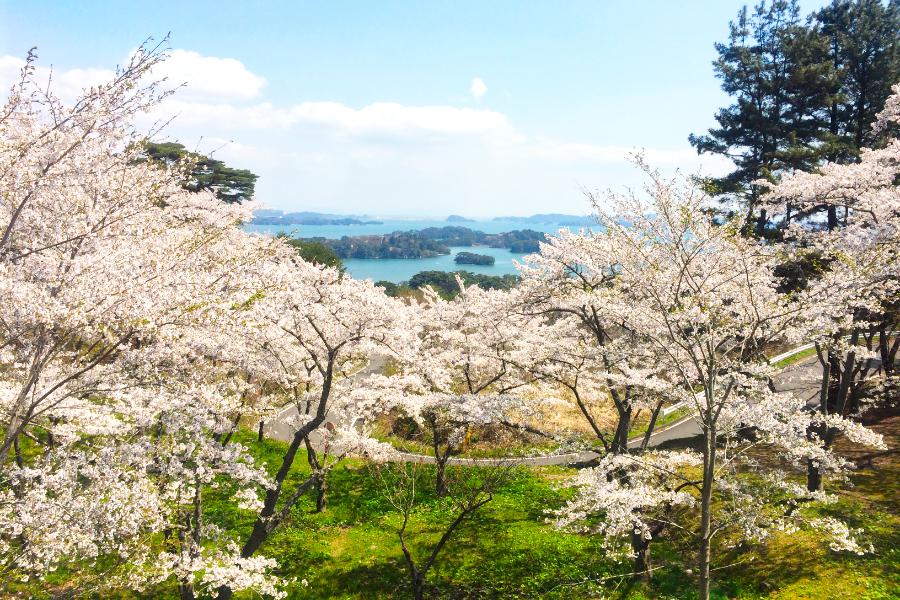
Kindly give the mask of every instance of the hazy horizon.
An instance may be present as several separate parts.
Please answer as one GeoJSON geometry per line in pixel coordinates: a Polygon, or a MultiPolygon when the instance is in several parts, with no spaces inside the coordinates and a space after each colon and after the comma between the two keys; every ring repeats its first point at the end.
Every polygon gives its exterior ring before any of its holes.
{"type": "Polygon", "coordinates": [[[352,212],[337,210],[324,210],[308,209],[301,205],[297,208],[285,209],[260,205],[251,205],[254,211],[267,210],[278,211],[284,213],[314,213],[339,217],[363,217],[375,219],[381,218],[388,220],[425,220],[429,221],[444,220],[452,216],[458,216],[473,221],[486,221],[504,217],[521,218],[526,218],[544,214],[560,214],[575,217],[589,217],[593,211],[587,210],[582,213],[568,212],[561,212],[554,210],[549,210],[518,214],[512,213],[482,214],[440,213],[387,213],[365,212],[352,212]]]}

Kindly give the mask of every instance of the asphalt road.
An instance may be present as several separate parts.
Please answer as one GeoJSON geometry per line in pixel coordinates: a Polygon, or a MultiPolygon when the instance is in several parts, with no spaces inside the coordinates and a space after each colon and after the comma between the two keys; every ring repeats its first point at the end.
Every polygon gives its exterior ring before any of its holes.
{"type": "MultiPolygon", "coordinates": [[[[815,406],[817,402],[821,373],[817,358],[813,356],[788,366],[775,377],[776,390],[789,392],[806,401],[809,406],[815,406]]],[[[512,463],[534,466],[560,465],[586,462],[600,456],[598,452],[588,451],[546,455],[530,457],[518,457],[475,459],[455,457],[450,459],[451,464],[471,464],[494,465],[512,463]]],[[[690,439],[699,436],[702,432],[698,423],[692,417],[687,417],[652,433],[649,447],[655,447],[681,440],[690,439]]],[[[265,424],[264,429],[265,435],[274,439],[287,442],[291,440],[294,434],[295,428],[291,423],[298,413],[296,406],[290,404],[280,412],[275,419],[265,424]]],[[[361,377],[383,371],[386,361],[385,357],[376,355],[372,357],[369,364],[350,377],[361,377]]],[[[434,462],[433,456],[404,453],[399,456],[403,461],[429,463],[434,462]]],[[[644,436],[637,436],[629,442],[629,447],[639,447],[644,436]]],[[[317,441],[315,431],[311,436],[314,445],[317,441]]],[[[328,415],[326,422],[337,423],[328,415]]]]}
{"type": "MultiPolygon", "coordinates": [[[[776,391],[789,392],[798,398],[806,400],[808,406],[817,406],[821,379],[821,368],[816,357],[812,356],[788,366],[774,377],[776,391]]],[[[652,434],[649,447],[656,447],[679,440],[688,439],[702,435],[701,426],[691,417],[686,417],[659,430],[652,434]]],[[[639,447],[642,441],[642,437],[632,439],[629,443],[629,447],[639,447]]]]}
{"type": "MultiPolygon", "coordinates": [[[[293,424],[299,413],[296,405],[290,404],[282,409],[275,418],[264,424],[264,435],[273,439],[289,443],[293,438],[296,428],[293,424]]],[[[360,378],[375,373],[383,372],[387,359],[382,355],[373,355],[365,367],[353,374],[349,378],[360,378]]],[[[338,425],[331,414],[327,414],[324,422],[329,424],[338,425]]],[[[315,430],[309,437],[315,446],[320,439],[315,430]]]]}

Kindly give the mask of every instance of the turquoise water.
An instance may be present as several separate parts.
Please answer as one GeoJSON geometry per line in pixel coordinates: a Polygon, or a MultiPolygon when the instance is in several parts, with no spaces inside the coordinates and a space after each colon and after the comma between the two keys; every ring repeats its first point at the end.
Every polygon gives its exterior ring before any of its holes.
{"type": "MultiPolygon", "coordinates": [[[[347,259],[343,261],[349,274],[358,279],[384,280],[396,283],[407,281],[418,272],[430,270],[447,271],[463,270],[490,275],[518,274],[512,261],[522,259],[526,254],[514,253],[505,248],[475,247],[451,247],[451,254],[428,258],[414,259],[347,259]],[[491,266],[473,265],[457,265],[452,258],[459,251],[469,251],[495,257],[495,264],[491,266]]],[[[560,227],[554,224],[537,224],[512,221],[495,221],[449,222],[442,220],[385,220],[382,224],[374,225],[244,225],[247,231],[268,235],[284,232],[293,237],[339,239],[344,236],[377,235],[400,231],[419,230],[429,227],[460,226],[487,233],[499,233],[524,229],[531,229],[548,233],[556,233],[560,227]]]]}
{"type": "Polygon", "coordinates": [[[451,255],[444,255],[436,257],[415,259],[347,259],[343,261],[347,270],[354,278],[361,279],[384,280],[396,283],[407,281],[418,272],[431,270],[442,271],[465,270],[490,275],[518,274],[512,260],[521,260],[526,254],[512,253],[507,249],[477,246],[473,247],[451,247],[451,255]],[[457,265],[452,258],[459,251],[468,251],[495,257],[495,264],[490,266],[465,264],[457,265]]]}

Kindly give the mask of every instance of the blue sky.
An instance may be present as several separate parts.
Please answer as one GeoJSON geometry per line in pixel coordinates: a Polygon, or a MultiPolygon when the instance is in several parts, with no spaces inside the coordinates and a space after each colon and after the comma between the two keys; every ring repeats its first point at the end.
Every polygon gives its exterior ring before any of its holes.
{"type": "MultiPolygon", "coordinates": [[[[686,136],[712,126],[714,111],[727,101],[712,73],[713,44],[726,38],[728,22],[744,3],[735,1],[451,2],[57,2],[0,0],[0,79],[7,78],[30,47],[37,45],[41,64],[54,67],[65,95],[104,75],[145,38],[171,32],[173,55],[162,75],[189,85],[154,116],[177,116],[164,135],[259,173],[258,200],[275,208],[383,215],[442,216],[453,212],[476,216],[589,211],[581,190],[635,185],[640,181],[623,156],[632,148],[646,148],[648,159],[664,170],[719,172],[728,167],[722,160],[695,158],[686,136]]],[[[802,2],[804,12],[823,2],[802,2]]]]}

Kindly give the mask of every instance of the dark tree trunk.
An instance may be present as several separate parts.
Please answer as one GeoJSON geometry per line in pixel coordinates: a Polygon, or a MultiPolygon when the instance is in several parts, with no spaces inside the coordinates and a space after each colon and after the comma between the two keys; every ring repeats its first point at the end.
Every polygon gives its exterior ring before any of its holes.
{"type": "Polygon", "coordinates": [[[183,583],[179,583],[179,596],[181,600],[194,600],[195,597],[192,583],[183,583]]]}
{"type": "Polygon", "coordinates": [[[424,576],[420,573],[416,572],[413,577],[413,594],[414,600],[424,600],[424,591],[425,583],[424,576]]]}
{"type": "Polygon", "coordinates": [[[260,420],[258,426],[258,442],[262,442],[264,438],[264,424],[265,424],[264,420],[260,420]]]}
{"type": "Polygon", "coordinates": [[[698,552],[699,592],[700,600],[709,600],[710,590],[710,574],[712,523],[712,501],[716,461],[716,430],[708,426],[705,437],[705,450],[703,458],[703,479],[701,493],[700,547],[698,552]]]}
{"type": "Polygon", "coordinates": [[[611,448],[612,453],[621,454],[627,453],[628,435],[631,425],[632,410],[630,406],[624,407],[618,407],[618,421],[611,448]]]}
{"type": "Polygon", "coordinates": [[[662,408],[662,401],[660,401],[651,413],[651,417],[641,445],[641,450],[643,451],[647,449],[658,419],[660,413],[662,408]]]}
{"type": "Polygon", "coordinates": [[[438,497],[442,497],[447,494],[446,471],[447,460],[449,459],[449,454],[442,456],[436,456],[436,482],[435,492],[438,497]]]}
{"type": "Polygon", "coordinates": [[[755,232],[756,236],[761,238],[765,231],[766,226],[768,222],[767,211],[766,209],[761,209],[755,225],[755,232]]]}
{"type": "Polygon", "coordinates": [[[836,205],[829,204],[827,210],[827,222],[828,230],[832,231],[837,228],[839,224],[837,214],[837,209],[836,205]]]}
{"type": "Polygon", "coordinates": [[[437,497],[444,497],[447,493],[446,468],[447,464],[453,453],[453,448],[452,444],[449,440],[442,438],[436,419],[431,419],[429,423],[432,435],[432,447],[434,455],[436,468],[435,490],[437,497]],[[446,443],[442,453],[441,446],[445,441],[446,443]]]}
{"type": "Polygon", "coordinates": [[[807,462],[807,490],[810,492],[815,492],[823,490],[823,478],[820,469],[815,465],[813,461],[809,460],[807,462]]]}
{"type": "Polygon", "coordinates": [[[325,510],[327,503],[327,477],[324,472],[316,479],[316,512],[320,513],[325,510]]]}
{"type": "MultiPolygon", "coordinates": [[[[241,550],[241,557],[246,558],[253,556],[270,534],[289,513],[290,509],[313,482],[309,480],[295,488],[279,509],[278,504],[282,494],[284,483],[296,457],[297,452],[311,432],[320,426],[325,420],[333,377],[335,354],[331,353],[329,357],[319,401],[315,416],[296,432],[282,459],[282,463],[274,478],[274,486],[267,490],[263,506],[255,521],[252,529],[241,550]]],[[[218,588],[217,600],[230,600],[233,596],[233,591],[224,585],[218,588]]]]}
{"type": "Polygon", "coordinates": [[[650,552],[651,540],[646,540],[640,534],[631,533],[631,544],[635,557],[633,563],[633,570],[636,578],[641,579],[649,583],[652,577],[650,561],[650,552]]]}
{"type": "Polygon", "coordinates": [[[13,447],[15,458],[16,463],[19,468],[24,468],[24,461],[19,442],[18,436],[16,436],[13,441],[13,447]]]}
{"type": "Polygon", "coordinates": [[[323,466],[318,459],[318,455],[308,437],[305,441],[308,463],[313,474],[314,486],[316,494],[316,512],[319,513],[325,510],[327,502],[327,481],[328,471],[323,466]]]}

